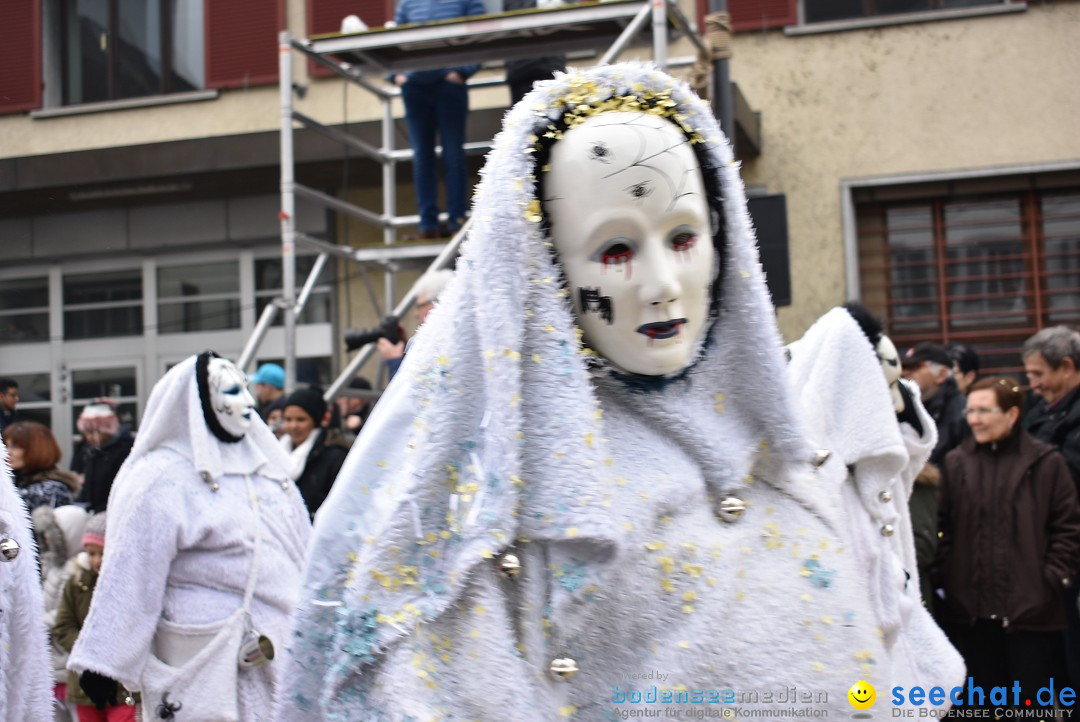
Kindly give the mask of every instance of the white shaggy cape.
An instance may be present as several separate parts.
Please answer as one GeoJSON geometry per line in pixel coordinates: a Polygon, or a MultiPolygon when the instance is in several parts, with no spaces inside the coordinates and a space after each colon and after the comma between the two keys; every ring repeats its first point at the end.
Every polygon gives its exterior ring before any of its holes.
{"type": "MultiPolygon", "coordinates": [[[[841,487],[844,503],[843,533],[867,575],[875,617],[886,645],[885,677],[891,686],[940,686],[947,690],[964,683],[964,662],[922,603],[908,501],[917,475],[926,463],[937,439],[934,422],[921,403],[917,387],[910,396],[923,429],[922,435],[907,423],[898,423],[888,385],[874,349],[853,317],[844,308],[835,308],[821,317],[793,347],[788,373],[811,439],[832,455],[819,471],[824,483],[841,487]]],[[[935,706],[927,703],[922,710],[935,706]]]]}
{"type": "Polygon", "coordinates": [[[7,451],[0,440],[0,538],[10,537],[20,545],[21,551],[14,560],[0,563],[0,722],[47,722],[52,720],[52,688],[51,659],[43,617],[42,595],[37,568],[37,550],[24,502],[16,491],[8,462],[7,451]]]}
{"type": "MultiPolygon", "coordinates": [[[[355,445],[316,523],[278,709],[278,720],[605,720],[648,706],[660,710],[664,694],[709,699],[713,693],[811,696],[816,708],[850,714],[845,691],[860,678],[879,683],[884,654],[861,573],[839,534],[840,493],[813,476],[786,389],[780,341],[762,274],[737,167],[708,107],[683,84],[647,65],[622,64],[562,75],[540,84],[511,110],[486,164],[473,211],[473,226],[455,273],[355,445]],[[674,109],[705,140],[706,169],[721,190],[724,225],[723,309],[693,365],[683,375],[651,381],[631,380],[588,362],[556,264],[538,221],[533,155],[535,140],[568,108],[599,105],[614,95],[674,109]],[[728,524],[714,514],[718,501],[730,496],[745,500],[747,512],[728,524]],[[573,659],[580,671],[562,683],[548,671],[553,659],[573,659]],[[522,568],[513,579],[499,573],[511,551],[522,568]]],[[[790,705],[757,703],[758,710],[790,705]]]]}
{"type": "MultiPolygon", "coordinates": [[[[67,664],[74,671],[92,670],[121,682],[129,690],[138,690],[160,616],[179,624],[202,624],[223,620],[241,606],[252,563],[256,525],[262,525],[262,539],[252,609],[254,627],[281,647],[287,635],[289,615],[296,603],[303,553],[310,531],[307,511],[293,482],[287,476],[288,459],[267,427],[256,420],[240,442],[231,445],[216,440],[205,423],[196,386],[194,356],[176,365],[154,387],[131,454],[119,472],[110,495],[104,561],[88,616],[67,664]],[[258,516],[250,503],[243,476],[250,476],[260,509],[258,516]]],[[[256,720],[269,718],[277,663],[241,672],[239,693],[241,720],[256,720]]]]}

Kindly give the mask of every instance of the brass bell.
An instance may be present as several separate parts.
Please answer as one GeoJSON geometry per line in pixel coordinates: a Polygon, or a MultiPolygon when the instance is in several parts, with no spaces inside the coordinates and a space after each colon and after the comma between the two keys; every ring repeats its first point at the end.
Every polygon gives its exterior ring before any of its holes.
{"type": "Polygon", "coordinates": [[[811,463],[814,468],[819,468],[826,463],[826,461],[831,457],[832,452],[826,449],[818,449],[811,455],[811,463]]]}
{"type": "Polygon", "coordinates": [[[521,567],[519,558],[515,554],[507,553],[502,555],[499,561],[499,570],[502,575],[509,579],[514,579],[519,575],[521,567]]]}
{"type": "Polygon", "coordinates": [[[731,523],[740,518],[746,508],[746,504],[741,499],[731,496],[722,499],[718,506],[718,516],[725,522],[731,523]]]}
{"type": "Polygon", "coordinates": [[[881,534],[886,537],[891,537],[894,533],[894,527],[890,524],[886,524],[881,527],[881,534]]]}
{"type": "Polygon", "coordinates": [[[9,562],[15,560],[18,556],[21,550],[19,543],[14,539],[10,537],[0,538],[0,561],[9,562]]]}
{"type": "Polygon", "coordinates": [[[879,500],[883,503],[890,503],[893,498],[892,492],[885,490],[887,491],[882,491],[879,495],[879,500]]]}
{"type": "Polygon", "coordinates": [[[556,658],[550,662],[549,670],[554,679],[558,681],[567,681],[575,675],[578,671],[578,667],[575,661],[571,658],[556,658]]]}

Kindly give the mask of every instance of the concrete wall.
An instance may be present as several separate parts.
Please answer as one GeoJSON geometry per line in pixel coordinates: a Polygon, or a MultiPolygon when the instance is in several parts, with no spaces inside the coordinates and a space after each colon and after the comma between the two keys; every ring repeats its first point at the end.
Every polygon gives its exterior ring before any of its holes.
{"type": "Polygon", "coordinates": [[[899,174],[952,171],[1080,159],[1080,43],[1080,3],[1033,4],[1022,13],[790,37],[778,32],[737,35],[731,74],[763,120],[763,154],[743,165],[744,180],[787,195],[793,281],[793,305],[780,311],[780,325],[787,339],[798,337],[818,316],[845,299],[840,180],[899,174]]]}

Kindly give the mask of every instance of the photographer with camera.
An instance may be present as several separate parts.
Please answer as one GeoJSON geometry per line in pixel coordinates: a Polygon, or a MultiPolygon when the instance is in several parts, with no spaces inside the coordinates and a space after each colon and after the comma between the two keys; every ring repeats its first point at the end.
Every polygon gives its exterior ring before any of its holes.
{"type": "MultiPolygon", "coordinates": [[[[387,316],[376,328],[364,330],[348,330],[345,334],[345,343],[348,350],[354,350],[375,341],[389,374],[389,380],[394,377],[408,348],[403,329],[393,316],[387,316]]],[[[453,270],[444,269],[426,274],[419,282],[414,312],[418,328],[423,324],[428,314],[453,276],[453,270]]]]}

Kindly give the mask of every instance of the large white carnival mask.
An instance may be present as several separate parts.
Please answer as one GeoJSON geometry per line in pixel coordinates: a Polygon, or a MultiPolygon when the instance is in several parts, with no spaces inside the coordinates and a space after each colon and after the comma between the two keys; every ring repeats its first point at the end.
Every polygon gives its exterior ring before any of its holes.
{"type": "Polygon", "coordinates": [[[552,147],[543,202],[551,224],[552,237],[572,295],[575,314],[588,345],[622,371],[653,377],[679,372],[691,362],[709,317],[711,287],[715,264],[708,202],[698,161],[684,134],[672,123],[660,117],[632,112],[601,113],[570,129],[552,147]]]}
{"type": "Polygon", "coordinates": [[[221,357],[214,357],[209,360],[207,377],[209,386],[211,406],[225,431],[234,436],[243,436],[250,427],[255,411],[255,401],[248,389],[246,376],[231,362],[221,357]]]}

